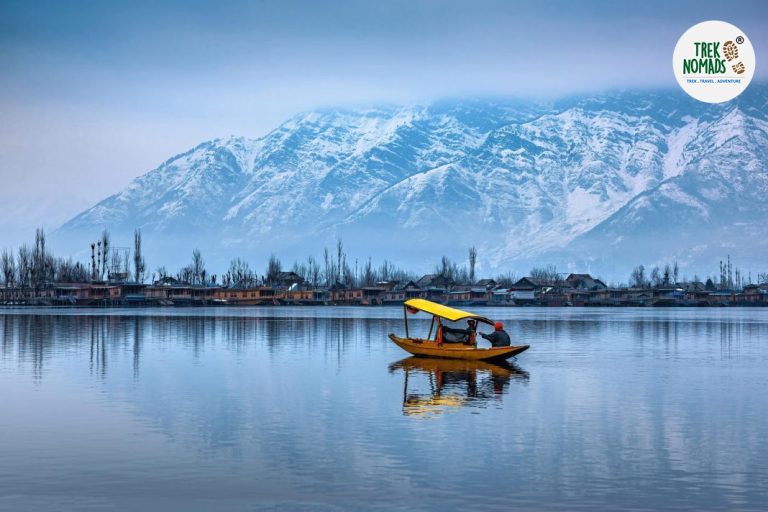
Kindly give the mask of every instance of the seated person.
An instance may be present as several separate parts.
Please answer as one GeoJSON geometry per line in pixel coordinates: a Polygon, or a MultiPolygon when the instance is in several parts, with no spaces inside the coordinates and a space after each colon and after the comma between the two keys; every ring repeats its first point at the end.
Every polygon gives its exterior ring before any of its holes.
{"type": "Polygon", "coordinates": [[[510,336],[503,330],[503,324],[500,322],[496,322],[494,325],[494,332],[490,334],[481,333],[481,336],[491,342],[492,347],[496,347],[511,346],[510,336]]]}
{"type": "Polygon", "coordinates": [[[459,329],[442,325],[442,343],[468,343],[470,340],[471,331],[464,329],[459,329]]]}
{"type": "Polygon", "coordinates": [[[473,319],[468,319],[467,321],[468,327],[467,325],[467,330],[469,333],[469,343],[476,344],[477,322],[477,320],[473,319]]]}

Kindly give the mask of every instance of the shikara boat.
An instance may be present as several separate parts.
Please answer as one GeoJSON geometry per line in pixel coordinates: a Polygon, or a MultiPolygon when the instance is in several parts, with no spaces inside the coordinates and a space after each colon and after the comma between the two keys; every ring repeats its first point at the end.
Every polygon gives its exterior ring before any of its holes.
{"type": "Polygon", "coordinates": [[[528,349],[529,345],[508,346],[500,347],[477,347],[475,333],[470,330],[465,331],[454,329],[444,325],[444,321],[456,322],[463,320],[472,320],[493,326],[494,322],[485,317],[439,304],[423,299],[411,299],[404,302],[405,337],[398,336],[393,333],[389,333],[389,338],[402,349],[414,355],[430,357],[471,360],[503,360],[516,355],[528,349]],[[423,312],[432,315],[432,321],[429,332],[425,338],[413,337],[409,336],[408,315],[423,312]],[[465,338],[455,336],[457,331],[466,333],[465,338]]]}

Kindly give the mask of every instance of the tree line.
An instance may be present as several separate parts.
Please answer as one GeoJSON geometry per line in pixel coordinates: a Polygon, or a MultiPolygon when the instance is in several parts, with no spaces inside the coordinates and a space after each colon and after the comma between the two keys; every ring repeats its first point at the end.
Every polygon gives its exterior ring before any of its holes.
{"type": "Polygon", "coordinates": [[[146,266],[141,247],[141,232],[137,229],[134,234],[133,267],[129,262],[129,252],[112,250],[109,232],[104,230],[97,241],[91,244],[91,261],[86,265],[69,257],[65,258],[55,256],[47,246],[45,231],[39,227],[35,234],[35,240],[33,246],[23,243],[16,252],[5,248],[0,254],[0,274],[3,284],[10,287],[31,288],[40,288],[53,283],[80,283],[90,281],[110,279],[119,276],[124,279],[130,279],[132,275],[136,281],[143,282],[146,277],[145,272],[146,266]]]}
{"type": "MultiPolygon", "coordinates": [[[[376,265],[370,256],[362,262],[348,258],[342,239],[338,239],[334,250],[324,249],[322,260],[318,261],[311,255],[286,267],[276,255],[271,255],[262,274],[253,269],[248,261],[238,256],[232,259],[226,271],[218,275],[208,272],[202,253],[197,247],[193,250],[190,262],[173,273],[161,264],[150,274],[143,252],[142,237],[140,229],[134,230],[133,248],[113,247],[109,230],[104,230],[91,245],[90,263],[84,264],[73,259],[54,256],[48,247],[44,230],[38,227],[33,245],[22,244],[16,252],[5,248],[0,254],[0,276],[5,287],[38,288],[54,283],[81,283],[91,281],[114,281],[143,283],[148,279],[152,282],[171,277],[183,282],[195,285],[214,285],[247,287],[278,284],[281,273],[287,270],[296,274],[312,287],[328,287],[337,286],[352,287],[371,286],[383,281],[416,281],[419,277],[413,271],[399,267],[387,259],[376,265]]],[[[649,272],[643,264],[635,267],[629,277],[628,286],[639,288],[674,286],[686,281],[680,274],[679,262],[675,261],[662,267],[654,266],[649,272]]],[[[470,285],[476,283],[477,247],[469,247],[466,262],[456,262],[443,255],[431,272],[458,284],[470,285]]],[[[720,261],[719,275],[708,276],[705,287],[712,290],[740,288],[752,282],[751,272],[746,278],[740,268],[733,268],[729,254],[725,261],[720,261]]],[[[546,286],[563,286],[566,273],[560,273],[554,265],[533,267],[528,275],[546,286]]],[[[501,286],[508,287],[518,280],[516,274],[511,271],[497,274],[493,279],[501,286]]],[[[756,273],[757,283],[768,282],[768,273],[756,273]]],[[[697,274],[692,281],[701,282],[697,274]]]]}
{"type": "MultiPolygon", "coordinates": [[[[678,262],[674,261],[671,266],[668,262],[663,267],[655,266],[648,273],[644,265],[639,265],[634,268],[629,277],[629,286],[637,288],[652,288],[669,287],[688,282],[687,278],[680,278],[680,271],[678,262]]],[[[751,271],[745,276],[742,270],[732,264],[729,254],[725,260],[719,260],[719,274],[707,276],[704,283],[697,273],[690,282],[702,284],[707,291],[740,289],[753,282],[751,271]]],[[[768,283],[768,272],[758,272],[755,277],[757,283],[768,283]]]]}
{"type": "MultiPolygon", "coordinates": [[[[334,250],[324,249],[321,261],[310,255],[303,261],[295,261],[287,268],[276,255],[270,255],[263,275],[253,269],[248,261],[238,256],[232,259],[226,271],[220,274],[209,273],[202,253],[197,247],[193,250],[190,262],[173,273],[162,264],[150,273],[143,252],[141,230],[134,230],[133,248],[115,247],[109,231],[105,229],[90,245],[90,260],[85,264],[70,258],[55,257],[46,245],[46,234],[40,227],[36,232],[34,245],[22,244],[16,252],[5,248],[0,254],[0,276],[5,287],[38,288],[55,283],[76,283],[117,280],[124,282],[144,283],[148,279],[152,282],[169,278],[196,285],[249,286],[278,284],[280,274],[287,270],[295,273],[311,286],[343,286],[347,287],[370,286],[383,281],[416,281],[419,277],[414,272],[400,267],[388,260],[375,265],[371,257],[361,262],[356,258],[352,261],[348,256],[342,240],[338,239],[334,250]]],[[[456,263],[444,255],[434,269],[434,274],[443,276],[458,283],[471,283],[475,281],[477,249],[471,246],[466,264],[456,263]]],[[[497,275],[497,282],[511,284],[515,278],[514,272],[497,275]]]]}

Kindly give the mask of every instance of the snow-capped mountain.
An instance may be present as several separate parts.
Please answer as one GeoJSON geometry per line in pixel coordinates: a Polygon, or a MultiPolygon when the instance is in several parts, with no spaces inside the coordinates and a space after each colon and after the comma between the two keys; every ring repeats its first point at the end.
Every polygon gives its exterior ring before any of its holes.
{"type": "Polygon", "coordinates": [[[689,100],[682,92],[631,92],[567,99],[550,104],[501,100],[449,100],[423,106],[384,106],[363,110],[324,110],[298,115],[258,140],[234,137],[206,142],[168,161],[62,226],[55,236],[83,246],[106,226],[116,239],[142,228],[150,258],[170,264],[185,260],[193,247],[200,246],[212,264],[223,265],[234,255],[258,260],[273,252],[289,259],[318,255],[341,236],[352,256],[388,259],[426,271],[444,254],[463,260],[469,246],[477,245],[484,269],[516,268],[523,273],[534,263],[554,263],[565,269],[613,272],[619,278],[633,265],[675,258],[702,273],[728,252],[745,263],[760,264],[766,254],[765,198],[768,191],[767,149],[768,145],[768,87],[755,85],[737,100],[716,106],[689,100]]]}
{"type": "Polygon", "coordinates": [[[726,254],[736,255],[743,268],[762,269],[768,262],[768,169],[766,163],[766,151],[768,147],[768,121],[752,116],[735,106],[719,117],[709,121],[687,118],[687,124],[676,132],[667,155],[669,178],[638,195],[594,229],[581,235],[570,244],[569,249],[573,259],[597,262],[600,268],[622,268],[615,264],[630,255],[637,261],[656,263],[676,259],[692,269],[701,267],[700,262],[709,262],[710,269],[726,254]],[[599,252],[592,251],[592,247],[604,248],[599,252]]]}

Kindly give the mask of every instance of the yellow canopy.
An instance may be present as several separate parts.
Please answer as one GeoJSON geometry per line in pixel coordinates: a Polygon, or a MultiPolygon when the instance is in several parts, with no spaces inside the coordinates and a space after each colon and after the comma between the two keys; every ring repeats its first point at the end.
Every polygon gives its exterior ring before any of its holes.
{"type": "Polygon", "coordinates": [[[472,318],[490,324],[494,322],[482,316],[456,309],[443,305],[423,299],[416,298],[405,301],[405,306],[434,315],[435,316],[446,319],[450,321],[458,321],[464,319],[472,318]]]}

